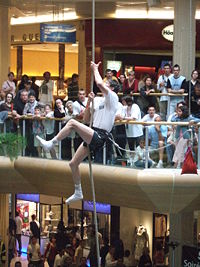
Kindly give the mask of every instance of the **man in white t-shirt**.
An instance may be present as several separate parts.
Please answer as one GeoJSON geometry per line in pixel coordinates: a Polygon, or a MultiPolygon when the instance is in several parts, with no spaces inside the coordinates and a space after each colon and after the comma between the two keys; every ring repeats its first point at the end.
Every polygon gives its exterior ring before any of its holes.
{"type": "Polygon", "coordinates": [[[32,236],[30,244],[28,245],[27,252],[27,257],[29,264],[33,264],[33,266],[40,266],[41,262],[41,257],[40,246],[37,242],[37,238],[34,236],[32,236]]]}
{"type": "Polygon", "coordinates": [[[44,80],[40,87],[40,96],[39,94],[40,101],[41,103],[48,104],[52,105],[53,97],[53,89],[54,85],[52,80],[51,79],[51,73],[48,71],[47,71],[43,73],[44,80]]]}
{"type": "Polygon", "coordinates": [[[82,119],[83,119],[85,108],[87,104],[88,98],[86,97],[86,93],[84,89],[80,89],[78,93],[78,100],[76,100],[73,104],[73,115],[77,117],[75,118],[82,119]]]}
{"type": "Polygon", "coordinates": [[[21,240],[22,226],[23,222],[18,211],[16,211],[15,224],[16,222],[16,239],[18,242],[18,255],[21,256],[21,252],[22,244],[21,240]]]}
{"type": "Polygon", "coordinates": [[[143,117],[141,121],[144,122],[152,122],[156,119],[155,118],[159,116],[160,115],[156,114],[156,112],[155,107],[151,106],[148,108],[148,114],[147,114],[143,117]]]}
{"type": "MultiPolygon", "coordinates": [[[[171,67],[168,62],[164,66],[164,74],[159,76],[157,83],[157,89],[162,93],[167,94],[168,92],[167,87],[167,83],[169,76],[170,78],[171,72],[171,67]]],[[[162,120],[166,120],[167,113],[168,101],[168,97],[167,95],[165,96],[161,96],[160,99],[159,103],[160,109],[160,115],[162,119],[162,120]]]]}
{"type": "Polygon", "coordinates": [[[93,128],[89,128],[89,127],[73,119],[71,119],[59,133],[50,141],[46,141],[41,138],[38,135],[37,138],[40,142],[42,147],[46,150],[50,150],[57,143],[65,138],[70,134],[72,130],[76,131],[84,141],[79,147],[69,164],[72,171],[72,175],[75,186],[75,191],[73,195],[65,201],[67,204],[78,200],[82,200],[83,198],[79,168],[80,163],[88,156],[88,151],[87,146],[88,144],[91,150],[95,150],[100,149],[109,138],[109,134],[113,127],[116,113],[118,108],[118,95],[112,90],[119,89],[119,84],[115,81],[111,81],[104,83],[99,73],[98,69],[100,62],[97,64],[91,61],[91,68],[95,77],[95,81],[97,85],[103,94],[103,97],[94,97],[94,93],[91,92],[89,95],[86,107],[84,114],[84,120],[87,124],[90,120],[91,113],[90,111],[91,103],[94,99],[93,120],[93,128]]]}

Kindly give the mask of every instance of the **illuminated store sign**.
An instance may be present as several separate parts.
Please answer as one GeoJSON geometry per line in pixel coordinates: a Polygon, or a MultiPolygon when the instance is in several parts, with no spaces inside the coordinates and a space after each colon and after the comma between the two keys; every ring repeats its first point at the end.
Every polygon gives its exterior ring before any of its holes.
{"type": "MultiPolygon", "coordinates": [[[[96,203],[96,209],[97,213],[99,213],[110,214],[111,210],[111,205],[109,204],[105,204],[97,202],[96,203]]],[[[92,211],[94,210],[93,205],[93,201],[84,201],[83,209],[86,211],[92,211]]]]}
{"type": "Polygon", "coordinates": [[[173,42],[174,29],[174,25],[170,25],[166,27],[162,30],[162,36],[167,40],[171,42],[173,42]]]}
{"type": "Polygon", "coordinates": [[[17,194],[17,199],[24,200],[28,201],[35,202],[39,203],[40,201],[40,195],[38,194],[17,194]]]}

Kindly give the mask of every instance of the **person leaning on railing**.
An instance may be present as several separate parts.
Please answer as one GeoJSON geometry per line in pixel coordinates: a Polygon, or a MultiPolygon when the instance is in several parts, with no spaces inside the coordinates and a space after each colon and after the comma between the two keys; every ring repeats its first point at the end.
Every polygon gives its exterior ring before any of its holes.
{"type": "MultiPolygon", "coordinates": [[[[168,129],[166,125],[151,125],[148,130],[149,134],[148,138],[149,138],[151,154],[152,155],[154,154],[154,150],[156,151],[158,148],[159,159],[158,163],[156,167],[158,168],[162,168],[163,166],[164,148],[165,144],[166,145],[168,134],[168,129]]],[[[155,122],[161,122],[161,118],[162,117],[158,116],[155,118],[155,122]]]]}
{"type": "Polygon", "coordinates": [[[0,112],[5,112],[3,113],[2,114],[2,115],[5,121],[6,125],[6,132],[10,132],[13,131],[13,120],[9,119],[5,119],[6,114],[11,115],[12,115],[13,109],[13,97],[12,93],[7,93],[5,98],[5,102],[0,105],[0,112]]]}
{"type": "Polygon", "coordinates": [[[140,89],[140,97],[138,97],[137,103],[139,106],[141,110],[144,114],[146,114],[149,106],[153,106],[156,107],[157,101],[156,96],[152,95],[149,94],[154,93],[155,93],[155,90],[152,84],[152,80],[151,77],[147,76],[144,81],[145,82],[145,86],[144,87],[140,89]]]}
{"type": "Polygon", "coordinates": [[[191,93],[191,112],[194,117],[200,118],[200,83],[197,82],[194,87],[194,89],[191,93]]]}
{"type": "MultiPolygon", "coordinates": [[[[184,160],[184,157],[186,149],[189,144],[189,140],[191,139],[191,135],[189,131],[188,126],[185,126],[177,125],[175,134],[176,142],[176,146],[173,158],[174,165],[175,169],[177,167],[181,167],[182,164],[184,160]]],[[[189,111],[187,106],[182,106],[178,108],[176,117],[172,118],[172,122],[190,122],[189,126],[190,125],[191,125],[195,122],[193,116],[192,118],[189,114],[189,111]]],[[[199,122],[200,120],[196,119],[196,122],[199,122]]]]}
{"type": "MultiPolygon", "coordinates": [[[[72,157],[72,152],[71,147],[72,141],[71,137],[66,137],[61,143],[61,158],[63,159],[70,160],[72,157]]],[[[61,99],[57,99],[55,103],[54,112],[54,117],[57,118],[63,118],[63,119],[69,116],[68,108],[65,108],[61,99]]],[[[60,123],[58,119],[56,122],[55,120],[55,133],[56,135],[59,131],[59,125],[60,123]]],[[[63,128],[64,127],[66,123],[65,120],[62,120],[61,123],[61,128],[63,128]]],[[[65,104],[69,103],[68,104],[70,107],[69,101],[65,104]]]]}
{"type": "Polygon", "coordinates": [[[184,98],[185,97],[179,95],[182,94],[183,95],[185,91],[185,89],[184,91],[186,81],[185,77],[180,75],[180,66],[177,64],[176,63],[173,67],[173,75],[169,76],[167,83],[168,93],[174,94],[174,96],[171,96],[170,99],[170,104],[168,114],[170,114],[174,112],[176,108],[177,103],[184,100],[184,98]],[[176,96],[176,94],[180,94],[178,95],[180,96],[176,96]]]}
{"type": "MultiPolygon", "coordinates": [[[[171,74],[171,67],[168,63],[164,65],[164,74],[159,76],[157,83],[157,90],[162,93],[166,94],[167,92],[167,83],[168,79],[171,74]]],[[[160,97],[159,101],[160,115],[162,119],[162,120],[166,120],[167,112],[168,100],[168,96],[166,95],[164,95],[160,97]]]]}

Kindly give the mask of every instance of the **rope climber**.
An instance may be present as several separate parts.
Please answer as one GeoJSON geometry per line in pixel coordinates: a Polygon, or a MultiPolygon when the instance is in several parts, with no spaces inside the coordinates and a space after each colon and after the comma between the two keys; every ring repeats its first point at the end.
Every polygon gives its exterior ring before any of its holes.
{"type": "Polygon", "coordinates": [[[96,83],[99,88],[103,94],[103,97],[94,97],[94,93],[92,91],[89,95],[84,116],[84,122],[89,122],[91,113],[90,112],[90,108],[92,100],[94,101],[93,128],[91,128],[73,119],[71,119],[59,133],[51,140],[47,141],[38,136],[36,137],[45,151],[51,150],[57,143],[61,141],[65,138],[70,135],[71,131],[73,130],[78,133],[83,140],[84,141],[79,147],[69,164],[72,171],[72,175],[75,187],[75,191],[73,195],[66,200],[67,205],[68,204],[74,201],[82,200],[83,198],[79,168],[80,163],[88,156],[87,144],[89,145],[90,151],[95,151],[102,147],[109,137],[109,134],[112,129],[115,120],[115,116],[118,106],[118,97],[116,93],[119,87],[117,81],[111,81],[108,83],[104,83],[99,73],[98,69],[100,62],[97,64],[91,61],[91,68],[93,72],[96,83]]]}

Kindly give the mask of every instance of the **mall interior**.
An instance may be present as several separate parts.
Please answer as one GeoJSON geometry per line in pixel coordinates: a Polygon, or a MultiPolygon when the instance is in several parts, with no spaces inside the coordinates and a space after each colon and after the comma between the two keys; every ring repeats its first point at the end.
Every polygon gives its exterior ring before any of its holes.
{"type": "MultiPolygon", "coordinates": [[[[35,77],[36,84],[40,89],[44,81],[43,72],[50,72],[52,83],[52,107],[59,98],[65,103],[69,100],[68,89],[73,74],[78,74],[78,89],[83,88],[88,96],[93,84],[90,65],[92,58],[97,62],[101,61],[99,72],[103,78],[107,69],[115,70],[118,79],[121,73],[128,77],[130,71],[134,71],[136,79],[141,81],[146,74],[156,84],[165,64],[180,66],[180,73],[187,81],[191,79],[192,70],[200,70],[200,0],[95,0],[95,12],[92,11],[93,0],[34,0],[0,0],[0,82],[1,86],[8,78],[8,73],[13,72],[17,89],[24,74],[30,78],[35,77]],[[49,25],[58,31],[63,31],[70,26],[75,40],[48,39],[49,25]],[[47,27],[45,34],[42,27],[47,27]]],[[[155,123],[143,123],[145,144],[144,168],[137,168],[134,164],[132,155],[125,143],[126,151],[123,155],[112,145],[103,146],[102,154],[102,162],[95,162],[92,155],[92,168],[96,197],[96,207],[100,247],[100,253],[105,247],[105,239],[110,247],[115,246],[115,253],[120,246],[123,255],[118,258],[110,254],[112,259],[110,264],[101,262],[101,266],[153,266],[140,264],[141,257],[147,247],[151,262],[156,266],[166,266],[175,267],[200,265],[200,180],[198,174],[200,166],[200,146],[198,140],[200,133],[198,124],[191,131],[190,145],[197,163],[197,173],[181,174],[181,168],[173,168],[166,148],[164,152],[163,164],[161,168],[148,168],[148,126],[155,123]],[[127,260],[123,252],[127,250],[131,253],[127,260]],[[158,252],[163,260],[156,263],[158,252]],[[196,143],[192,142],[196,135],[196,143]]],[[[62,234],[70,240],[64,246],[65,251],[74,237],[84,241],[83,257],[87,259],[87,265],[78,265],[73,253],[71,265],[48,265],[53,266],[96,266],[89,257],[91,248],[91,227],[95,222],[92,188],[90,179],[91,175],[87,158],[80,166],[84,199],[67,205],[64,201],[73,193],[74,187],[69,161],[76,151],[76,141],[80,141],[76,135],[71,135],[66,142],[59,142],[55,149],[56,158],[48,153],[27,154],[25,144],[17,148],[17,157],[10,159],[9,153],[0,154],[0,240],[5,244],[6,256],[2,257],[2,246],[0,246],[0,266],[16,266],[15,261],[20,261],[23,266],[28,266],[27,251],[33,234],[30,228],[33,213],[40,226],[40,235],[38,239],[41,255],[46,255],[46,249],[52,237],[59,235],[59,224],[63,222],[64,228],[62,234]],[[15,220],[18,212],[22,221],[20,237],[22,245],[20,250],[15,231],[13,235],[16,240],[16,251],[10,264],[9,260],[10,250],[10,223],[15,220]],[[71,149],[70,156],[64,152],[66,146],[71,149]]],[[[31,133],[27,129],[28,115],[18,119],[17,134],[28,140],[31,133]]],[[[13,119],[9,117],[5,122],[0,121],[1,136],[9,133],[10,123],[13,119]]],[[[115,123],[127,129],[131,122],[119,120],[115,123]]],[[[63,120],[54,120],[59,131],[63,126],[63,120]]],[[[191,88],[183,95],[190,101],[191,88]]],[[[160,91],[156,91],[155,95],[159,106],[160,91]]],[[[167,127],[167,122],[162,120],[159,124],[167,127]]],[[[139,91],[130,96],[140,97],[139,91]]],[[[155,161],[160,160],[160,154],[155,156],[155,161]]],[[[10,140],[9,148],[16,145],[10,140]]],[[[0,136],[0,152],[3,141],[0,136]]],[[[175,128],[178,124],[168,123],[175,128]]],[[[189,128],[188,120],[184,125],[189,128]]],[[[40,264],[32,266],[49,266],[40,264]]],[[[191,103],[188,110],[192,110],[191,103]]]]}

